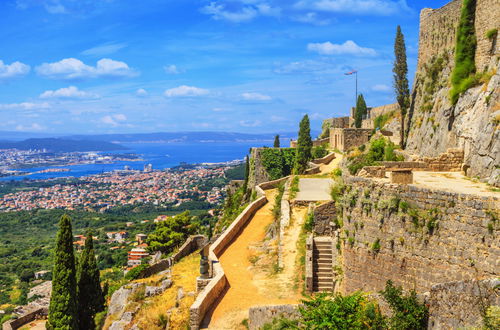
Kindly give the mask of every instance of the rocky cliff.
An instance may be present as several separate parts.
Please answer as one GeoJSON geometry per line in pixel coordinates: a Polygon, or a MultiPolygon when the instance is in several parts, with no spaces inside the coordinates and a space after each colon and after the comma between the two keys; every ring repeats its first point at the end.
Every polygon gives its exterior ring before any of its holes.
{"type": "Polygon", "coordinates": [[[412,105],[408,115],[407,151],[424,156],[436,156],[450,148],[462,148],[465,153],[465,167],[467,175],[480,178],[493,185],[500,186],[500,100],[499,49],[496,35],[488,37],[487,32],[498,28],[498,20],[496,16],[500,11],[500,2],[496,0],[477,0],[475,19],[475,28],[477,43],[475,59],[478,72],[483,72],[479,85],[470,89],[462,95],[454,107],[449,101],[450,77],[454,64],[454,52],[457,24],[460,16],[461,0],[456,0],[437,10],[426,9],[422,11],[420,21],[419,60],[412,95],[412,105]]]}

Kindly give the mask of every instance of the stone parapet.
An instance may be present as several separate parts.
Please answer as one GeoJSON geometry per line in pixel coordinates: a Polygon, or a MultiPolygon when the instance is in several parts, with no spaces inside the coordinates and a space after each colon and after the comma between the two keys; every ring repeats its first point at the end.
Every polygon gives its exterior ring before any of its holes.
{"type": "Polygon", "coordinates": [[[307,237],[306,241],[306,245],[305,266],[305,284],[306,290],[309,294],[313,292],[313,251],[314,239],[312,234],[311,234],[307,237]]]}

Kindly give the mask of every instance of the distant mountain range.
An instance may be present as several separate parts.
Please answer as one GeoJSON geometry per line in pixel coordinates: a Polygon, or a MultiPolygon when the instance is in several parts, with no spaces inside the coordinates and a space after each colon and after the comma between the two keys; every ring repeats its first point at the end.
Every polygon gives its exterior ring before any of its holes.
{"type": "Polygon", "coordinates": [[[0,149],[17,149],[21,150],[38,149],[47,149],[47,151],[56,152],[75,152],[98,151],[105,151],[126,150],[127,148],[118,144],[112,143],[106,141],[90,140],[55,138],[32,138],[21,141],[0,141],[0,149]]]}
{"type": "MultiPolygon", "coordinates": [[[[170,132],[119,134],[75,135],[68,135],[64,136],[50,137],[46,134],[38,133],[29,133],[0,131],[0,149],[7,149],[14,148],[22,150],[37,149],[46,149],[54,152],[93,151],[102,151],[123,150],[128,149],[120,143],[215,143],[255,142],[256,143],[273,141],[275,134],[266,134],[262,133],[256,134],[228,132],[170,132]]],[[[280,133],[283,145],[289,145],[285,141],[296,137],[297,133],[285,132],[280,133]]],[[[318,132],[312,132],[314,137],[318,132]]]]}
{"type": "MultiPolygon", "coordinates": [[[[275,138],[273,134],[257,134],[226,132],[203,132],[189,131],[187,132],[169,132],[147,133],[123,134],[82,135],[67,136],[66,138],[77,139],[98,140],[119,143],[150,143],[154,142],[163,143],[192,143],[215,142],[249,142],[254,141],[258,142],[263,141],[271,141],[275,138]]],[[[281,133],[280,136],[283,139],[288,139],[296,137],[296,133],[281,133]]]]}

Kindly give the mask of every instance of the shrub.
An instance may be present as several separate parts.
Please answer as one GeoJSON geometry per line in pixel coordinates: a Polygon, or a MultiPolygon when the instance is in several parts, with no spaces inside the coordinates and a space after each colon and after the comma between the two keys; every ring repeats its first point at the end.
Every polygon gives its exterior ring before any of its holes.
{"type": "Polygon", "coordinates": [[[296,155],[295,149],[291,148],[265,148],[260,151],[260,155],[262,164],[266,171],[269,176],[269,180],[275,180],[286,176],[291,174],[293,169],[294,164],[296,155]]]}
{"type": "Polygon", "coordinates": [[[317,159],[325,157],[328,153],[328,151],[325,146],[317,146],[312,148],[312,157],[313,159],[317,159]]]}
{"type": "Polygon", "coordinates": [[[376,253],[380,252],[381,247],[380,243],[380,239],[377,238],[372,245],[371,250],[372,248],[372,251],[376,253]]]}
{"type": "Polygon", "coordinates": [[[393,313],[392,317],[389,320],[389,326],[393,329],[410,330],[427,329],[428,317],[428,310],[426,306],[418,302],[416,292],[412,289],[408,295],[403,295],[402,288],[400,287],[395,287],[391,280],[387,281],[385,289],[380,293],[389,305],[393,313]]]}
{"type": "Polygon", "coordinates": [[[486,33],[486,37],[490,40],[492,40],[497,36],[498,32],[498,31],[495,27],[495,29],[488,30],[486,33]]]}
{"type": "Polygon", "coordinates": [[[142,264],[140,265],[135,267],[128,271],[126,275],[125,274],[125,279],[129,280],[133,280],[138,279],[141,272],[147,268],[148,268],[148,265],[144,264],[142,264]]]}
{"type": "Polygon", "coordinates": [[[314,226],[314,213],[312,212],[308,214],[305,220],[303,227],[305,231],[310,232],[313,230],[314,226]]]}
{"type": "Polygon", "coordinates": [[[342,170],[339,168],[337,168],[332,171],[332,175],[335,177],[339,177],[342,176],[342,170]]]}
{"type": "Polygon", "coordinates": [[[283,318],[274,318],[271,323],[267,323],[263,325],[262,330],[281,330],[296,329],[300,329],[299,325],[297,320],[290,320],[283,318]]]}
{"type": "Polygon", "coordinates": [[[303,301],[304,307],[299,307],[301,317],[299,321],[303,329],[381,329],[385,328],[385,320],[381,313],[377,304],[368,300],[361,292],[357,292],[351,295],[345,296],[338,294],[335,295],[323,293],[316,296],[308,300],[303,301]]]}
{"type": "Polygon", "coordinates": [[[292,180],[292,182],[290,186],[290,194],[289,198],[292,199],[294,199],[299,191],[299,180],[300,180],[298,176],[294,176],[292,180]]]}

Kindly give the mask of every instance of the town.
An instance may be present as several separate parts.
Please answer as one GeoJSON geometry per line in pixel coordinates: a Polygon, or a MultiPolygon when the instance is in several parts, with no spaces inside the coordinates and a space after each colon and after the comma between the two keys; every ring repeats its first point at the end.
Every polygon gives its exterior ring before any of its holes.
{"type": "Polygon", "coordinates": [[[216,204],[224,198],[220,187],[215,186],[209,187],[205,184],[213,179],[223,178],[228,166],[205,167],[198,166],[192,169],[181,170],[135,171],[117,171],[75,179],[74,183],[68,184],[55,184],[49,187],[30,190],[25,190],[4,195],[0,200],[0,212],[4,212],[39,209],[63,209],[70,210],[81,209],[89,211],[104,211],[117,206],[140,204],[150,204],[156,206],[177,206],[190,201],[205,201],[211,204],[216,204]],[[204,183],[204,190],[199,187],[200,183],[204,183]]]}
{"type": "MultiPolygon", "coordinates": [[[[28,150],[8,149],[0,149],[0,177],[23,175],[31,174],[21,170],[37,167],[50,166],[58,165],[63,166],[91,164],[108,164],[120,161],[140,161],[141,159],[137,155],[130,153],[119,154],[90,152],[51,152],[45,149],[32,149],[28,150]]],[[[51,169],[56,172],[59,169],[51,169]]]]}

